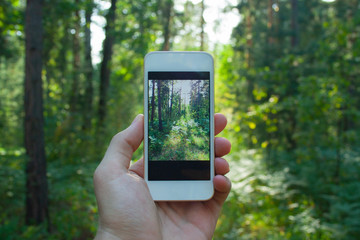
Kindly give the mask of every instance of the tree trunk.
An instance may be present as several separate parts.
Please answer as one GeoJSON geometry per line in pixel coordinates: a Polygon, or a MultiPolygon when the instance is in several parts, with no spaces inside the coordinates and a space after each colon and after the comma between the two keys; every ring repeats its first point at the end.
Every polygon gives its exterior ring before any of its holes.
{"type": "Polygon", "coordinates": [[[340,181],[340,175],[342,162],[341,155],[341,145],[344,139],[343,140],[342,134],[344,126],[343,125],[344,121],[343,117],[342,119],[338,120],[337,125],[337,134],[336,151],[336,155],[335,170],[333,178],[333,180],[337,185],[340,181]]]}
{"type": "Polygon", "coordinates": [[[165,108],[166,106],[166,118],[167,122],[169,120],[170,110],[170,105],[169,101],[170,97],[170,88],[167,80],[166,85],[166,96],[165,100],[166,98],[165,104],[166,102],[165,108]]]}
{"type": "Polygon", "coordinates": [[[79,0],[74,1],[76,5],[75,18],[74,26],[75,32],[73,38],[73,79],[70,96],[70,102],[69,104],[70,108],[70,112],[74,113],[75,111],[76,113],[78,106],[79,90],[79,86],[80,64],[80,38],[79,40],[80,25],[79,0]]]}
{"type": "Polygon", "coordinates": [[[202,0],[201,3],[201,17],[200,22],[201,26],[200,39],[200,51],[204,51],[204,27],[205,23],[204,18],[204,11],[205,9],[204,0],[202,0]]]}
{"type": "Polygon", "coordinates": [[[107,20],[107,24],[105,28],[105,38],[103,48],[103,58],[101,66],[100,75],[100,88],[99,105],[98,109],[99,125],[101,126],[106,116],[106,112],[107,92],[109,87],[110,73],[110,63],[112,55],[112,51],[114,40],[114,30],[115,16],[116,4],[117,0],[111,0],[111,6],[108,13],[106,18],[107,20]]]}
{"type": "Polygon", "coordinates": [[[91,17],[93,9],[93,0],[88,0],[85,13],[85,19],[86,23],[85,28],[85,69],[86,85],[86,89],[84,99],[84,120],[83,129],[89,129],[91,126],[92,113],[93,95],[93,69],[92,65],[91,46],[91,30],[90,32],[91,17]]]}
{"type": "Polygon", "coordinates": [[[42,49],[43,43],[42,0],[27,0],[25,25],[26,47],[25,72],[25,96],[24,100],[25,114],[25,146],[27,158],[26,167],[26,218],[25,220],[26,224],[34,224],[38,225],[48,219],[48,190],[46,174],[46,162],[44,142],[44,130],[43,107],[42,72],[42,49]]]}
{"type": "MultiPolygon", "coordinates": [[[[252,68],[252,52],[251,52],[253,47],[252,34],[253,29],[252,28],[252,15],[251,11],[252,7],[252,1],[248,0],[249,8],[249,9],[245,18],[246,20],[246,32],[247,36],[246,45],[245,58],[247,65],[248,69],[252,68]]],[[[253,102],[253,93],[254,85],[253,80],[249,77],[247,77],[247,96],[250,102],[253,102]]]]}
{"type": "Polygon", "coordinates": [[[274,42],[273,37],[272,26],[273,28],[273,10],[272,8],[273,4],[273,0],[268,0],[268,20],[267,24],[268,32],[268,44],[270,45],[274,42]]]}
{"type": "Polygon", "coordinates": [[[198,101],[197,108],[198,112],[200,110],[201,102],[201,90],[200,83],[201,85],[201,80],[198,80],[198,88],[197,95],[198,101]]]}
{"type": "Polygon", "coordinates": [[[65,29],[63,35],[60,40],[60,49],[59,56],[57,60],[58,64],[58,69],[60,73],[60,76],[58,80],[58,83],[60,87],[62,96],[64,99],[66,94],[65,88],[65,85],[67,81],[67,65],[68,67],[67,55],[66,57],[69,47],[69,33],[68,28],[69,30],[69,25],[67,21],[62,22],[63,29],[65,29]]]}
{"type": "Polygon", "coordinates": [[[248,5],[249,3],[249,10],[248,10],[245,18],[246,20],[246,36],[247,34],[246,41],[246,48],[245,57],[248,69],[249,67],[250,69],[252,65],[251,62],[251,51],[253,43],[252,40],[252,29],[251,10],[251,3],[253,3],[249,0],[248,5]]]}
{"type": "Polygon", "coordinates": [[[151,107],[151,119],[150,117],[151,124],[153,124],[155,109],[155,80],[152,80],[152,92],[151,107]]]}
{"type": "Polygon", "coordinates": [[[166,0],[165,5],[163,9],[164,25],[163,27],[164,41],[162,49],[164,51],[169,51],[170,49],[170,42],[171,32],[170,28],[172,17],[173,5],[173,0],[166,0]]]}
{"type": "Polygon", "coordinates": [[[159,127],[159,131],[162,131],[163,129],[162,122],[161,107],[161,80],[157,80],[158,94],[158,113],[159,127]]]}
{"type": "Polygon", "coordinates": [[[173,93],[174,87],[174,80],[172,80],[172,88],[171,93],[170,108],[170,112],[169,116],[170,114],[170,120],[172,116],[173,99],[174,91],[173,93]]]}
{"type": "Polygon", "coordinates": [[[179,101],[179,111],[178,112],[180,116],[181,113],[181,94],[182,90],[180,87],[179,101]]]}
{"type": "Polygon", "coordinates": [[[297,4],[298,4],[297,0],[291,0],[291,26],[292,30],[291,45],[292,47],[296,47],[298,44],[298,13],[297,4]]]}

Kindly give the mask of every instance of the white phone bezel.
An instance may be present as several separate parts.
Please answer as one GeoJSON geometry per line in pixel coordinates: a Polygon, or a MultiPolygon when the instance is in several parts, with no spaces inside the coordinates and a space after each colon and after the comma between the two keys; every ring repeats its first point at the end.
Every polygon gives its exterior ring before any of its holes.
{"type": "Polygon", "coordinates": [[[144,62],[144,131],[144,176],[153,199],[153,200],[158,201],[201,201],[210,199],[214,193],[213,179],[214,175],[214,98],[214,65],[212,56],[205,52],[183,52],[160,51],[148,53],[145,57],[144,62]],[[206,71],[210,72],[210,157],[210,180],[161,181],[154,181],[148,180],[148,71],[206,71]]]}

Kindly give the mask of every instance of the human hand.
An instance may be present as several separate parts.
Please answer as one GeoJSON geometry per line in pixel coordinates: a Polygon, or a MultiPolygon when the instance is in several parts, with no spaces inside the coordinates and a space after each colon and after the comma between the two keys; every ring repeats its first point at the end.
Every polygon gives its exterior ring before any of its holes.
{"type": "MultiPolygon", "coordinates": [[[[231,187],[230,181],[224,176],[229,170],[229,165],[222,157],[230,152],[231,144],[226,138],[215,137],[215,171],[214,184],[215,192],[213,197],[207,201],[181,202],[154,202],[144,179],[144,160],[142,159],[130,166],[132,155],[142,142],[144,134],[143,121],[143,115],[138,115],[130,126],[113,137],[103,159],[94,174],[94,184],[99,212],[99,224],[96,239],[197,239],[211,239],[223,204],[227,197],[231,187]]],[[[223,114],[215,114],[215,136],[225,128],[227,121],[223,114]]]]}

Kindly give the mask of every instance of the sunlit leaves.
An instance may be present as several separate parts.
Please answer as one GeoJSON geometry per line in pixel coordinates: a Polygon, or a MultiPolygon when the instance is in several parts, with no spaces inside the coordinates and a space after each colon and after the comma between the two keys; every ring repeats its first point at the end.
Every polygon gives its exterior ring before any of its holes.
{"type": "MultiPolygon", "coordinates": [[[[264,168],[258,172],[270,176],[265,182],[252,180],[262,178],[250,170],[244,179],[234,178],[235,194],[230,198],[228,215],[232,209],[241,208],[242,214],[235,215],[238,221],[228,221],[224,218],[222,224],[233,227],[226,230],[220,238],[231,239],[239,236],[245,239],[267,238],[284,239],[308,238],[329,239],[334,238],[352,239],[348,236],[359,236],[360,229],[351,213],[358,211],[357,200],[348,198],[340,200],[338,195],[347,192],[339,187],[359,182],[359,164],[348,155],[359,152],[359,139],[354,132],[359,132],[360,107],[358,82],[359,70],[359,41],[353,37],[359,35],[358,21],[359,17],[358,2],[335,2],[331,5],[320,1],[297,1],[296,17],[292,18],[292,5],[284,2],[278,2],[276,10],[270,12],[272,17],[263,15],[269,11],[266,0],[253,7],[250,1],[242,1],[237,7],[244,18],[233,31],[234,42],[233,46],[234,52],[230,54],[225,48],[221,57],[222,74],[230,77],[222,78],[221,89],[229,98],[219,98],[221,103],[232,108],[230,131],[237,148],[247,148],[258,149],[262,157],[257,166],[264,168]],[[289,187],[277,193],[270,184],[284,168],[288,171],[280,182],[289,187]],[[282,215],[271,208],[274,204],[284,211],[288,206],[289,212],[282,215]],[[296,45],[292,43],[293,33],[298,30],[300,40],[296,45]],[[266,205],[266,200],[276,198],[281,202],[272,202],[266,205]],[[237,204],[236,200],[241,201],[250,198],[251,202],[237,204]],[[300,28],[294,30],[294,18],[300,28]],[[238,192],[237,186],[248,186],[242,188],[238,192]],[[282,207],[281,201],[289,201],[282,207]],[[261,214],[253,213],[261,208],[261,214]],[[270,211],[273,218],[268,222],[270,211]],[[260,200],[252,207],[258,196],[260,200]],[[345,217],[347,221],[340,220],[341,216],[345,217]],[[272,232],[278,225],[279,231],[272,232]],[[266,233],[259,230],[268,228],[266,233]]],[[[244,153],[233,167],[244,171],[244,153]]],[[[258,156],[251,152],[249,162],[255,162],[258,156]]]]}

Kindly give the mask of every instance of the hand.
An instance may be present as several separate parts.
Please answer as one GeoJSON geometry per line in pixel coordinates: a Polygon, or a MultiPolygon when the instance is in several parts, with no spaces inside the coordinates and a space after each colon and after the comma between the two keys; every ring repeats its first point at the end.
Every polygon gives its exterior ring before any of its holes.
{"type": "MultiPolygon", "coordinates": [[[[219,137],[215,138],[215,172],[214,183],[215,193],[212,199],[201,202],[197,201],[191,202],[154,202],[143,177],[144,171],[144,162],[142,158],[130,167],[132,155],[142,142],[144,133],[143,122],[143,115],[138,115],[128,128],[114,136],[104,157],[94,174],[94,185],[99,211],[99,227],[97,232],[96,239],[173,239],[190,240],[211,239],[223,204],[227,197],[231,187],[230,181],[224,176],[229,170],[229,164],[221,157],[230,152],[231,144],[227,139],[219,137]]],[[[221,114],[215,114],[215,134],[220,133],[225,127],[228,120],[221,114]]]]}

